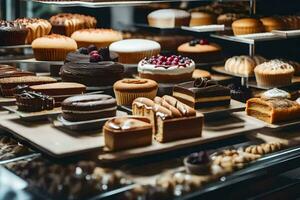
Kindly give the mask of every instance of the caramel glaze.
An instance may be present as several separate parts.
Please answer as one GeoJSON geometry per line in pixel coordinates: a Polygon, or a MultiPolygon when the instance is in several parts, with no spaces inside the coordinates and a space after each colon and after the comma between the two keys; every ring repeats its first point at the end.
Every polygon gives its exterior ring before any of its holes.
{"type": "Polygon", "coordinates": [[[192,108],[184,104],[173,97],[166,95],[162,97],[155,97],[153,101],[149,99],[144,97],[140,97],[136,99],[133,101],[133,105],[137,106],[138,107],[143,107],[154,112],[157,117],[159,117],[164,120],[167,119],[185,117],[196,116],[196,111],[192,108]]]}

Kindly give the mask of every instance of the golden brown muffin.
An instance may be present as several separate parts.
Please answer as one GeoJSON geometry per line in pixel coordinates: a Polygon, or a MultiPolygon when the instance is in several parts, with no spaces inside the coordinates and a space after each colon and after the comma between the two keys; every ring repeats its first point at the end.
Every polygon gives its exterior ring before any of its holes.
{"type": "Polygon", "coordinates": [[[215,24],[216,22],[216,16],[212,14],[205,12],[192,12],[191,15],[190,26],[197,26],[206,25],[215,24]]]}
{"type": "Polygon", "coordinates": [[[117,81],[114,85],[113,87],[117,102],[118,105],[131,105],[134,99],[138,98],[139,97],[146,97],[150,99],[153,99],[156,95],[158,89],[158,85],[155,81],[148,79],[122,79],[124,80],[117,81]]]}
{"type": "Polygon", "coordinates": [[[25,26],[28,30],[28,35],[27,33],[26,42],[27,44],[31,44],[34,39],[41,37],[50,33],[52,26],[47,20],[43,19],[31,18],[33,19],[27,18],[21,18],[14,21],[20,23],[25,26]]]}
{"type": "Polygon", "coordinates": [[[281,30],[285,28],[283,23],[281,19],[274,17],[263,17],[265,18],[261,18],[260,21],[262,21],[262,22],[264,26],[265,31],[267,32],[271,32],[273,30],[281,30]]]}
{"type": "Polygon", "coordinates": [[[79,48],[80,47],[86,47],[92,44],[96,45],[98,48],[102,47],[106,47],[110,45],[112,43],[116,41],[122,40],[122,35],[120,32],[110,29],[81,29],[83,30],[79,30],[73,33],[71,37],[73,39],[77,42],[79,48]]]}
{"type": "Polygon", "coordinates": [[[36,60],[53,61],[64,61],[68,53],[76,50],[77,49],[77,45],[75,41],[75,40],[72,39],[62,35],[53,34],[35,39],[32,43],[32,49],[33,49],[36,60]]]}
{"type": "Polygon", "coordinates": [[[264,31],[264,29],[263,25],[261,21],[253,18],[245,18],[237,20],[232,23],[232,28],[235,36],[236,35],[241,35],[246,34],[259,33],[264,31]]]}

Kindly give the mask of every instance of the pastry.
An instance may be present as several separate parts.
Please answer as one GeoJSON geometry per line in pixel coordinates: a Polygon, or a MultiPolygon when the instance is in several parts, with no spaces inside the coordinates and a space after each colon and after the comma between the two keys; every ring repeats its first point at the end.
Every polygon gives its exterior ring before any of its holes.
{"type": "Polygon", "coordinates": [[[184,159],[184,164],[188,173],[199,175],[209,175],[211,172],[211,165],[212,163],[210,158],[207,152],[203,151],[200,152],[191,154],[184,159]]]}
{"type": "Polygon", "coordinates": [[[199,108],[204,108],[208,106],[214,106],[229,105],[231,100],[230,89],[226,87],[219,85],[214,81],[205,79],[206,78],[200,78],[193,81],[187,82],[179,84],[174,86],[173,91],[173,95],[174,97],[190,106],[198,109],[199,108]]]}
{"type": "Polygon", "coordinates": [[[122,40],[122,34],[119,32],[115,30],[109,29],[83,29],[75,32],[71,35],[71,38],[75,40],[77,43],[78,47],[85,47],[93,44],[99,48],[102,47],[106,47],[110,45],[112,43],[117,41],[122,40]]]}
{"type": "Polygon", "coordinates": [[[262,155],[275,152],[283,149],[284,145],[282,143],[278,142],[271,142],[269,143],[264,143],[257,145],[252,145],[245,148],[243,150],[248,153],[262,155]]]}
{"type": "Polygon", "coordinates": [[[144,78],[150,79],[154,80],[159,83],[175,83],[187,81],[192,79],[192,74],[195,68],[195,65],[194,61],[186,57],[173,55],[168,57],[166,56],[159,55],[145,58],[139,62],[138,67],[139,77],[144,78]]]}
{"type": "Polygon", "coordinates": [[[226,60],[224,67],[226,71],[230,72],[231,73],[237,74],[245,76],[249,76],[254,75],[254,68],[258,65],[266,61],[266,59],[260,56],[256,56],[252,57],[244,55],[240,56],[234,56],[226,60]]]}
{"type": "Polygon", "coordinates": [[[153,131],[154,137],[157,141],[162,143],[177,140],[195,137],[201,137],[203,120],[203,115],[199,113],[197,114],[194,109],[182,103],[174,98],[166,95],[162,97],[155,97],[153,101],[149,99],[142,97],[135,99],[132,104],[132,111],[133,115],[144,116],[149,118],[153,126],[153,131]],[[173,133],[176,132],[176,134],[173,133]]]}
{"type": "Polygon", "coordinates": [[[87,47],[82,47],[77,50],[78,51],[68,53],[66,57],[65,63],[66,62],[75,62],[79,61],[84,62],[91,62],[110,61],[114,61],[114,62],[118,61],[118,56],[116,53],[110,52],[108,47],[104,47],[98,48],[94,45],[90,45],[87,47]]]}
{"type": "Polygon", "coordinates": [[[257,83],[259,86],[272,87],[286,86],[291,84],[292,82],[292,78],[294,74],[295,71],[293,67],[289,64],[279,60],[275,59],[276,60],[271,60],[267,62],[265,62],[257,66],[254,70],[257,83]]]}
{"type": "Polygon", "coordinates": [[[217,18],[217,23],[220,24],[224,24],[226,28],[227,27],[231,27],[232,23],[237,20],[241,18],[242,17],[244,16],[242,14],[234,13],[225,13],[220,15],[217,18]]]}
{"type": "Polygon", "coordinates": [[[0,20],[0,45],[3,46],[22,45],[26,44],[25,43],[28,32],[27,28],[23,25],[19,23],[15,22],[11,22],[2,20],[0,20]]]}
{"type": "Polygon", "coordinates": [[[206,25],[215,24],[216,22],[216,16],[213,14],[206,12],[192,12],[191,15],[191,17],[189,25],[192,26],[197,26],[206,25]]]}
{"type": "Polygon", "coordinates": [[[266,99],[277,99],[275,98],[282,99],[289,99],[291,98],[291,94],[283,90],[277,88],[273,88],[273,89],[268,90],[262,93],[261,98],[266,99]]]}
{"type": "Polygon", "coordinates": [[[300,118],[300,105],[294,101],[293,101],[286,99],[277,99],[279,98],[273,99],[252,98],[247,101],[246,106],[246,111],[247,115],[252,116],[268,123],[274,124],[275,123],[298,119],[300,118]]]}
{"type": "Polygon", "coordinates": [[[37,85],[41,84],[52,83],[56,82],[56,79],[50,77],[32,76],[25,76],[21,77],[13,77],[0,79],[0,86],[2,95],[6,97],[9,96],[13,96],[15,87],[16,87],[19,85],[25,84],[26,85],[37,85]]]}
{"type": "Polygon", "coordinates": [[[260,20],[263,24],[264,28],[266,32],[271,32],[273,30],[283,30],[285,28],[283,23],[281,19],[276,17],[263,17],[265,18],[261,18],[260,20]]]}
{"type": "Polygon", "coordinates": [[[195,79],[201,78],[205,78],[209,80],[211,79],[211,73],[205,70],[197,69],[195,69],[192,75],[192,78],[195,79]]]}
{"type": "Polygon", "coordinates": [[[132,148],[151,145],[152,141],[152,126],[149,119],[144,117],[119,117],[108,120],[103,127],[104,140],[105,144],[109,149],[113,151],[132,148]]]}
{"type": "Polygon", "coordinates": [[[31,44],[33,40],[37,39],[35,38],[44,37],[42,36],[47,35],[50,33],[52,26],[48,21],[44,19],[32,18],[19,18],[14,21],[23,25],[28,29],[28,33],[26,38],[26,42],[27,44],[31,44]]]}
{"type": "Polygon", "coordinates": [[[61,67],[60,72],[61,79],[65,82],[75,82],[83,84],[90,87],[112,86],[115,82],[123,78],[124,71],[124,67],[122,64],[110,61],[92,62],[83,62],[79,61],[77,62],[72,62],[66,63],[61,67]]]}
{"type": "Polygon", "coordinates": [[[138,98],[139,97],[145,97],[153,100],[156,95],[158,89],[158,85],[155,81],[148,79],[124,79],[118,81],[113,85],[114,91],[118,105],[131,105],[134,99],[138,98]]]}
{"type": "Polygon", "coordinates": [[[187,12],[187,11],[176,9],[162,9],[154,11],[150,13],[149,13],[147,17],[149,26],[157,27],[162,28],[171,28],[184,26],[188,26],[190,21],[190,13],[187,12]]]}
{"type": "Polygon", "coordinates": [[[54,102],[55,102],[53,98],[47,95],[42,94],[42,93],[30,91],[23,91],[22,93],[18,94],[15,95],[16,100],[16,104],[18,108],[18,110],[26,112],[36,112],[46,110],[52,110],[54,107],[54,102]]]}
{"type": "Polygon", "coordinates": [[[1,135],[0,138],[0,159],[1,161],[5,160],[9,160],[15,158],[29,154],[33,152],[28,148],[21,144],[10,136],[1,135]]]}
{"type": "Polygon", "coordinates": [[[252,93],[251,89],[246,87],[247,86],[243,86],[234,84],[230,84],[227,86],[230,90],[231,98],[238,101],[246,103],[245,102],[252,97],[252,93]]]}
{"type": "Polygon", "coordinates": [[[235,36],[236,35],[242,35],[246,34],[259,33],[264,31],[264,27],[261,21],[253,18],[242,18],[244,19],[239,19],[235,21],[232,24],[232,28],[235,36]]]}
{"type": "Polygon", "coordinates": [[[89,28],[95,28],[97,23],[97,20],[93,17],[84,15],[67,13],[63,13],[52,16],[50,19],[50,23],[52,24],[52,32],[58,34],[65,35],[69,37],[73,34],[72,33],[80,29],[89,28]]]}
{"type": "Polygon", "coordinates": [[[50,35],[46,35],[46,36],[35,39],[32,43],[32,47],[34,54],[36,60],[49,61],[64,61],[68,53],[76,50],[77,46],[76,42],[72,39],[68,37],[60,35],[54,34],[50,35]]]}
{"type": "Polygon", "coordinates": [[[295,15],[296,16],[290,15],[288,16],[281,16],[280,18],[283,22],[284,26],[285,24],[286,29],[291,30],[295,30],[300,28],[300,17],[295,15]]]}
{"type": "Polygon", "coordinates": [[[36,75],[32,72],[26,71],[22,71],[14,67],[7,65],[0,65],[0,79],[5,78],[14,77],[29,76],[33,76],[36,75]]]}
{"type": "Polygon", "coordinates": [[[116,116],[117,105],[116,104],[116,100],[112,97],[108,95],[102,94],[91,94],[89,95],[78,95],[70,97],[66,99],[61,103],[62,109],[62,115],[65,120],[72,121],[85,121],[97,119],[107,118],[116,116]]]}
{"type": "Polygon", "coordinates": [[[156,42],[151,40],[139,39],[128,39],[124,40],[112,43],[109,47],[110,51],[118,54],[119,58],[119,62],[126,64],[136,64],[142,59],[146,57],[150,57],[156,55],[160,52],[161,48],[159,43],[156,42]]]}
{"type": "Polygon", "coordinates": [[[191,58],[194,62],[199,63],[205,63],[214,62],[222,59],[221,52],[222,48],[217,44],[213,43],[211,43],[206,39],[196,39],[186,43],[185,43],[179,46],[177,50],[180,55],[185,56],[191,58]]]}
{"type": "Polygon", "coordinates": [[[33,91],[42,93],[43,94],[48,95],[54,98],[55,100],[55,106],[60,106],[61,102],[65,99],[71,96],[84,93],[86,89],[86,86],[78,83],[68,82],[60,82],[58,83],[53,83],[38,85],[30,86],[29,89],[33,91]]]}

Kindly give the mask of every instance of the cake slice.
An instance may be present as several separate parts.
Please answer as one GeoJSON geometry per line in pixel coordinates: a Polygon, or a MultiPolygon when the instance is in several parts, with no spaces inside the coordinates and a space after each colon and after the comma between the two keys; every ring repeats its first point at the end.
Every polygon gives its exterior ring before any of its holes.
{"type": "Polygon", "coordinates": [[[231,100],[230,89],[226,87],[219,85],[214,81],[208,80],[204,78],[200,78],[193,81],[187,82],[176,85],[173,90],[173,96],[180,101],[192,107],[197,109],[209,106],[214,106],[229,105],[231,100]]]}
{"type": "Polygon", "coordinates": [[[256,98],[252,98],[247,101],[246,106],[246,111],[247,115],[252,116],[266,122],[271,124],[300,118],[300,106],[297,102],[286,99],[268,99],[256,98]]]}

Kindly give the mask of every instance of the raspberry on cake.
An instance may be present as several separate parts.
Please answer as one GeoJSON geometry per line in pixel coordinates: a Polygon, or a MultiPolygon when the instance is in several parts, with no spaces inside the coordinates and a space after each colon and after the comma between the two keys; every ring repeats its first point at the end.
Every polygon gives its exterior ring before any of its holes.
{"type": "Polygon", "coordinates": [[[168,56],[156,55],[158,56],[153,56],[149,58],[145,58],[139,62],[138,67],[139,76],[142,78],[146,78],[154,80],[159,83],[176,83],[188,81],[192,79],[192,75],[195,68],[195,64],[193,60],[192,60],[187,57],[172,55],[173,56],[168,56]]]}

